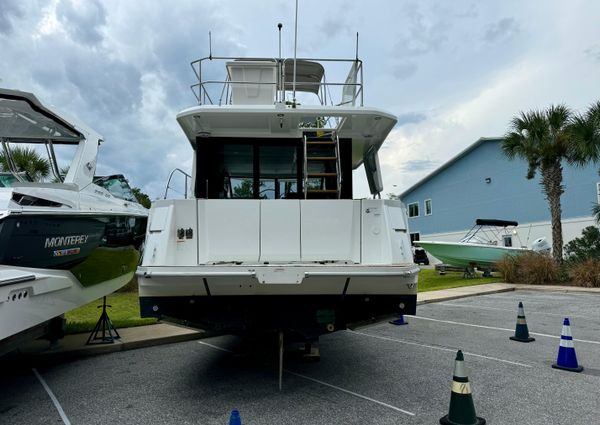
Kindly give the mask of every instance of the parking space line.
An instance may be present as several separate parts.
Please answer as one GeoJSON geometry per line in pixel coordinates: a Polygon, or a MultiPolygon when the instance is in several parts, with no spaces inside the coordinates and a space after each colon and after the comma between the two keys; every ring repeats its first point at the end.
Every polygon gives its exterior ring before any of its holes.
{"type": "MultiPolygon", "coordinates": [[[[515,313],[516,309],[499,308],[493,307],[475,306],[464,304],[459,304],[442,302],[437,305],[460,308],[478,309],[485,310],[506,311],[515,313]]],[[[572,317],[587,319],[592,320],[600,320],[600,317],[596,317],[580,315],[568,314],[563,315],[563,314],[556,313],[542,312],[529,309],[527,311],[527,315],[538,314],[555,316],[564,318],[565,317],[573,318],[572,317]]]]}
{"type": "Polygon", "coordinates": [[[212,344],[201,341],[196,341],[200,344],[222,351],[230,353],[233,353],[233,351],[228,349],[223,348],[212,344]]]}
{"type": "MultiPolygon", "coordinates": [[[[406,315],[415,319],[445,323],[458,325],[472,327],[487,329],[505,331],[514,332],[514,329],[496,327],[480,325],[473,324],[460,322],[437,319],[420,316],[406,315]]],[[[560,335],[557,336],[553,335],[546,334],[534,332],[529,332],[529,334],[556,339],[560,339],[560,335]]],[[[592,344],[600,345],[600,341],[585,340],[581,339],[577,339],[573,338],[573,341],[592,344]]]]}
{"type": "MultiPolygon", "coordinates": [[[[352,330],[347,330],[347,332],[389,341],[394,342],[433,349],[450,352],[456,352],[458,349],[431,345],[409,341],[388,337],[380,336],[352,330]]],[[[526,364],[497,358],[469,352],[463,351],[465,355],[482,358],[489,360],[515,365],[528,368],[533,366],[526,364]]]]}
{"type": "Polygon", "coordinates": [[[57,399],[45,381],[35,368],[32,368],[32,371],[37,378],[40,382],[49,396],[57,410],[62,420],[65,425],[72,425],[65,413],[57,399]]]}
{"type": "MultiPolygon", "coordinates": [[[[320,384],[340,391],[354,396],[377,404],[394,410],[411,416],[415,416],[416,414],[408,411],[389,404],[380,401],[346,389],[306,376],[292,371],[288,369],[284,369],[285,372],[320,384]]],[[[232,353],[233,351],[211,344],[202,341],[198,341],[198,343],[224,352],[232,353]]]]}
{"type": "Polygon", "coordinates": [[[314,378],[291,371],[287,369],[283,369],[288,373],[317,383],[340,391],[354,396],[377,404],[394,410],[411,416],[415,416],[415,413],[411,412],[366,396],[322,381],[318,380],[314,378]]]}

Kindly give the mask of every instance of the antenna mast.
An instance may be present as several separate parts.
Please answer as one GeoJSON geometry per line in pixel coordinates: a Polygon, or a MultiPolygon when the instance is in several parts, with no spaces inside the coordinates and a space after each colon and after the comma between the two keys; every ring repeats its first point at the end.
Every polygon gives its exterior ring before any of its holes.
{"type": "Polygon", "coordinates": [[[212,42],[211,31],[209,31],[209,60],[212,60],[212,42]]]}
{"type": "Polygon", "coordinates": [[[296,105],[296,72],[297,50],[297,30],[298,24],[297,26],[298,20],[298,0],[296,0],[295,17],[295,35],[294,56],[294,63],[293,84],[293,107],[297,106],[296,105]]]}

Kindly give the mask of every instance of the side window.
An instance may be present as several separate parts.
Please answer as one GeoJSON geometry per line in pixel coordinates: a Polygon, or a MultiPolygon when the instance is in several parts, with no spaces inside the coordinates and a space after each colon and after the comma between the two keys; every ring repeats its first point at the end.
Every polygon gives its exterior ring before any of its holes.
{"type": "Polygon", "coordinates": [[[426,217],[427,216],[432,214],[432,200],[430,199],[426,199],[424,203],[425,213],[426,217]]]}
{"type": "Polygon", "coordinates": [[[411,245],[414,246],[414,242],[420,240],[420,233],[418,232],[414,233],[410,233],[411,245]]]}
{"type": "Polygon", "coordinates": [[[413,203],[408,204],[408,216],[411,217],[418,217],[419,215],[419,203],[417,202],[413,203]]]}

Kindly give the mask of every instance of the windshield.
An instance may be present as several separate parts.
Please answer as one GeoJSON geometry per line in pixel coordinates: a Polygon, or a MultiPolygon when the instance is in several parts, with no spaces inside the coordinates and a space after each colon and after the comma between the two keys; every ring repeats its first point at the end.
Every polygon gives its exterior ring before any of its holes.
{"type": "Polygon", "coordinates": [[[12,187],[15,183],[19,183],[21,181],[30,182],[34,181],[25,173],[20,173],[18,174],[21,180],[11,173],[6,173],[0,172],[0,187],[12,187]]]}
{"type": "Polygon", "coordinates": [[[136,202],[137,201],[126,179],[121,175],[112,176],[96,177],[94,179],[95,184],[104,188],[117,198],[129,201],[136,202]]]}

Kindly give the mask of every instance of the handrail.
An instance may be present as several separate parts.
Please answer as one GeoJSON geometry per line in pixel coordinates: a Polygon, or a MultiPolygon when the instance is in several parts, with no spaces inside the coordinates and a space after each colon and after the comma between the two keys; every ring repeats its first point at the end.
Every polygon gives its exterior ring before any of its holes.
{"type": "Polygon", "coordinates": [[[185,187],[184,196],[186,200],[188,197],[188,178],[191,179],[191,175],[178,168],[174,168],[171,172],[168,179],[165,191],[164,199],[167,199],[168,190],[171,189],[170,184],[172,178],[175,172],[179,172],[185,176],[185,187]]]}
{"type": "MultiPolygon", "coordinates": [[[[285,63],[293,59],[287,58],[253,58],[214,56],[194,60],[190,64],[198,82],[189,86],[200,105],[204,103],[215,104],[206,88],[213,85],[223,85],[219,99],[219,106],[223,104],[223,96],[227,105],[230,101],[229,93],[232,85],[276,86],[273,102],[285,102],[286,87],[290,87],[291,81],[285,81],[285,63]],[[207,61],[228,61],[256,61],[271,62],[277,65],[275,82],[241,81],[232,81],[228,71],[226,80],[202,80],[202,64],[207,61]]],[[[327,104],[327,95],[329,94],[331,103],[336,106],[353,105],[359,100],[360,106],[364,106],[364,86],[362,61],[355,58],[350,59],[338,58],[298,58],[297,61],[306,61],[330,63],[340,63],[344,62],[353,64],[351,70],[354,82],[328,82],[324,72],[322,82],[303,81],[301,85],[318,87],[317,96],[321,105],[327,104]],[[334,103],[329,88],[338,86],[356,87],[351,99],[334,103]]],[[[292,90],[298,87],[292,87],[288,92],[292,90]]],[[[296,73],[292,76],[295,81],[296,73]]]]}

